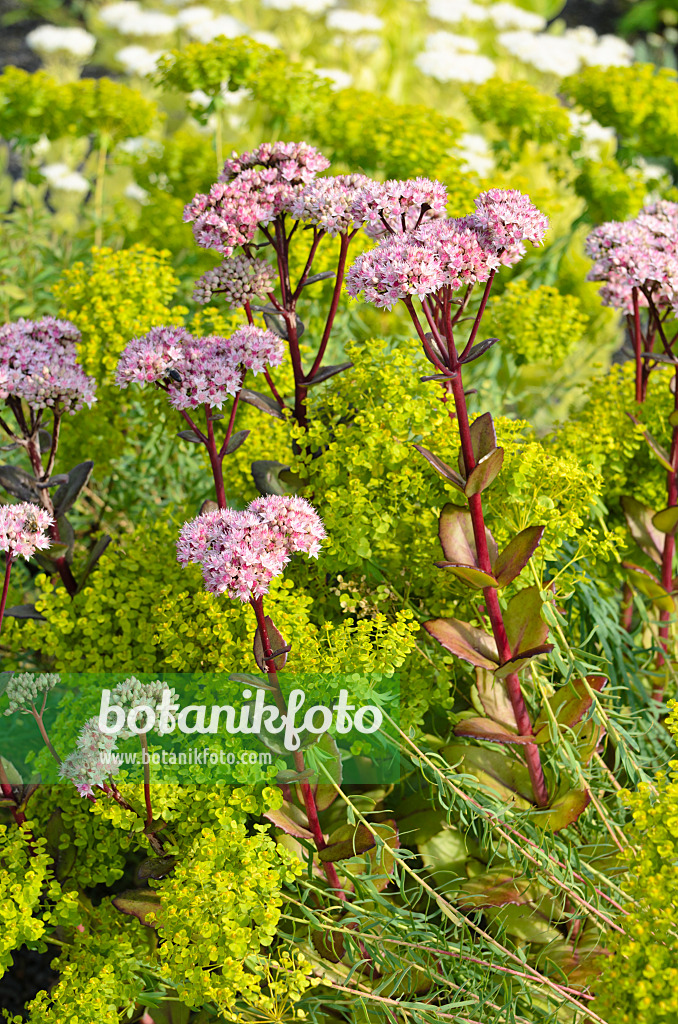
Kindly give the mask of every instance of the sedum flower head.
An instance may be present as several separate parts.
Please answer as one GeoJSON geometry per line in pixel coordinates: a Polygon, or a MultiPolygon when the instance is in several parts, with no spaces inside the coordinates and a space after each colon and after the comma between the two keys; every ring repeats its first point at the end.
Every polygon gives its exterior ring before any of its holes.
{"type": "Polygon", "coordinates": [[[121,354],[116,374],[116,383],[123,388],[134,382],[142,384],[151,383],[159,384],[167,391],[170,402],[176,409],[194,408],[202,404],[220,408],[227,399],[240,391],[245,373],[248,369],[255,373],[262,372],[267,365],[279,365],[283,358],[284,348],[281,339],[271,331],[247,325],[239,329],[229,338],[214,336],[196,339],[182,328],[156,327],[143,337],[132,340],[121,354]]]}
{"type": "Polygon", "coordinates": [[[385,182],[370,182],[357,194],[353,207],[353,214],[357,222],[364,224],[366,233],[372,237],[381,237],[388,233],[400,234],[414,230],[425,220],[446,216],[447,190],[443,184],[434,180],[420,177],[409,180],[389,180],[385,182]]]}
{"type": "Polygon", "coordinates": [[[59,766],[59,777],[73,782],[81,796],[91,796],[95,786],[103,786],[106,781],[120,771],[120,762],[115,758],[116,738],[102,733],[99,729],[97,716],[86,721],[79,735],[76,748],[59,766]]]}
{"type": "Polygon", "coordinates": [[[27,560],[38,550],[47,550],[52,542],[44,533],[54,522],[52,515],[44,509],[32,503],[26,502],[0,506],[0,550],[13,555],[18,555],[27,560]]]}
{"type": "Polygon", "coordinates": [[[32,705],[42,704],[46,696],[60,681],[60,676],[55,673],[38,674],[28,673],[16,673],[11,676],[5,691],[9,701],[9,706],[5,713],[7,715],[18,711],[22,713],[29,713],[32,705]]]}
{"type": "Polygon", "coordinates": [[[243,306],[254,297],[262,297],[273,288],[275,280],[275,271],[269,263],[262,259],[252,258],[242,254],[237,254],[227,258],[217,267],[206,272],[196,283],[193,294],[194,301],[204,304],[209,302],[213,294],[218,293],[222,294],[227,305],[234,307],[243,306]]]}
{"type": "MultiPolygon", "coordinates": [[[[138,678],[132,676],[115,686],[111,693],[110,700],[111,705],[117,705],[123,708],[125,715],[134,708],[143,706],[151,708],[157,716],[165,694],[169,694],[169,705],[176,704],[177,692],[160,679],[149,683],[142,683],[138,678]]],[[[129,738],[133,733],[124,727],[117,734],[119,739],[129,738]]],[[[143,728],[142,716],[138,716],[137,721],[139,728],[143,728]]]]}
{"type": "Polygon", "coordinates": [[[332,236],[339,234],[346,234],[350,231],[357,219],[354,212],[359,195],[370,185],[377,186],[367,176],[360,174],[350,174],[317,178],[294,197],[290,205],[290,211],[293,217],[316,225],[332,236]]]}
{"type": "Polygon", "coordinates": [[[203,514],[183,526],[177,545],[177,559],[182,566],[192,563],[201,564],[205,586],[208,591],[244,601],[267,594],[271,580],[282,573],[291,556],[297,552],[317,558],[325,531],[317,511],[302,497],[265,496],[254,501],[243,511],[221,509],[203,514]]]}
{"type": "Polygon", "coordinates": [[[444,275],[435,251],[408,235],[396,235],[388,237],[375,248],[360,255],[348,271],[346,278],[346,289],[353,298],[363,291],[365,301],[381,308],[392,308],[399,300],[415,295],[421,298],[439,290],[444,282],[444,275]]]}
{"type": "Polygon", "coordinates": [[[549,224],[548,219],[531,201],[528,196],[516,190],[493,189],[479,194],[475,201],[476,211],[474,216],[480,229],[486,233],[492,245],[498,250],[508,250],[526,241],[530,241],[536,246],[542,244],[549,224]]]}
{"type": "Polygon", "coordinates": [[[77,362],[76,343],[80,341],[80,333],[72,323],[46,316],[38,321],[21,319],[0,326],[0,399],[14,397],[24,400],[35,410],[47,408],[74,413],[84,405],[91,406],[95,400],[95,380],[87,376],[77,362]]]}

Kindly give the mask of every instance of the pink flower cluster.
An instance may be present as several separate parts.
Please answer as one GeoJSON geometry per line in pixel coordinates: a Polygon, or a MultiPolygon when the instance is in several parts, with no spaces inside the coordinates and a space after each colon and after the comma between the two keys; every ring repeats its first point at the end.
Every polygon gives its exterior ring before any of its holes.
{"type": "Polygon", "coordinates": [[[263,297],[273,288],[275,280],[275,272],[272,266],[264,260],[239,254],[225,259],[218,267],[208,271],[196,282],[192,298],[201,305],[209,302],[213,294],[221,293],[230,307],[242,307],[254,297],[263,297]]]}
{"type": "Polygon", "coordinates": [[[0,550],[12,555],[18,555],[27,560],[38,550],[47,550],[52,542],[44,533],[54,522],[52,515],[43,508],[33,503],[26,502],[0,506],[0,550]]]}
{"type": "Polygon", "coordinates": [[[354,216],[358,198],[368,185],[376,185],[367,176],[360,174],[321,177],[316,179],[295,196],[290,205],[290,211],[293,217],[316,225],[333,237],[339,234],[347,234],[362,218],[354,216]]]}
{"type": "Polygon", "coordinates": [[[223,509],[205,513],[183,526],[177,545],[177,559],[182,566],[192,563],[201,564],[206,590],[246,602],[267,593],[272,579],[281,574],[294,553],[303,553],[310,557],[317,557],[326,534],[321,520],[314,508],[303,497],[264,496],[255,500],[243,511],[223,509]]]}
{"type": "Polygon", "coordinates": [[[116,736],[102,733],[98,727],[98,717],[93,717],[85,723],[78,738],[76,750],[66,757],[58,768],[60,777],[73,782],[81,796],[92,796],[94,786],[103,786],[111,776],[119,773],[121,762],[115,758],[116,736]]]}
{"type": "Polygon", "coordinates": [[[80,339],[80,333],[72,323],[46,316],[38,321],[21,319],[0,326],[0,399],[15,397],[24,401],[35,410],[49,408],[59,412],[74,413],[85,405],[90,406],[95,402],[96,381],[87,376],[77,362],[76,344],[80,339]]]}
{"type": "Polygon", "coordinates": [[[201,247],[217,249],[229,257],[237,245],[245,245],[253,240],[259,225],[266,226],[280,213],[289,209],[297,194],[314,179],[316,174],[329,166],[329,161],[311,146],[305,143],[276,143],[263,145],[251,152],[227,160],[218,182],[213,185],[208,195],[197,194],[184,211],[184,221],[193,223],[194,238],[201,247]]]}
{"type": "Polygon", "coordinates": [[[437,181],[420,177],[412,180],[388,180],[384,183],[369,180],[356,196],[352,211],[355,221],[362,224],[369,237],[380,238],[387,234],[400,234],[414,230],[426,220],[446,217],[447,191],[444,185],[437,181]]]}
{"type": "Polygon", "coordinates": [[[116,382],[122,389],[133,383],[145,384],[152,383],[159,384],[167,391],[171,405],[180,410],[205,405],[220,408],[229,396],[234,396],[241,390],[245,373],[248,369],[257,374],[269,366],[280,365],[284,356],[284,347],[281,339],[271,331],[247,325],[235,331],[230,338],[212,336],[196,339],[181,327],[154,327],[145,336],[131,340],[120,357],[116,372],[116,382]]]}
{"type": "MultiPolygon", "coordinates": [[[[666,200],[646,206],[636,218],[625,222],[608,222],[596,227],[586,240],[586,253],[595,261],[587,279],[603,282],[600,293],[603,304],[631,313],[633,309],[633,288],[646,289],[658,307],[678,306],[678,204],[666,200]]],[[[640,290],[638,296],[640,306],[648,306],[648,301],[640,290]]]]}
{"type": "MultiPolygon", "coordinates": [[[[543,239],[548,221],[525,196],[513,191],[493,190],[478,197],[476,213],[463,218],[440,219],[436,216],[443,194],[438,194],[438,206],[432,205],[428,215],[416,229],[388,235],[376,248],[360,255],[348,272],[346,280],[348,294],[354,296],[363,291],[366,301],[378,306],[391,308],[398,300],[415,295],[421,299],[445,286],[455,289],[481,281],[486,281],[492,271],[515,262],[524,254],[523,241],[527,239],[538,245],[543,239]]],[[[416,179],[411,195],[421,199],[426,193],[422,179],[416,179]]],[[[409,210],[423,210],[421,205],[406,208],[401,218],[408,224],[409,210]]],[[[430,193],[431,204],[435,201],[436,193],[430,193]]]]}

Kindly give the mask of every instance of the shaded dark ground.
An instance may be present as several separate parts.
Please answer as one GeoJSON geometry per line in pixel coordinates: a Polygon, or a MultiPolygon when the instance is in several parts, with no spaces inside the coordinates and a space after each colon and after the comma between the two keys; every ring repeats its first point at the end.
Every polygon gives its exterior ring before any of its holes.
{"type": "Polygon", "coordinates": [[[49,989],[55,982],[59,976],[48,967],[57,953],[52,945],[51,950],[43,954],[31,951],[25,947],[13,952],[13,964],[0,981],[0,1009],[5,1009],[11,1014],[18,1014],[27,1017],[24,1010],[25,1004],[35,997],[40,990],[49,989]]]}

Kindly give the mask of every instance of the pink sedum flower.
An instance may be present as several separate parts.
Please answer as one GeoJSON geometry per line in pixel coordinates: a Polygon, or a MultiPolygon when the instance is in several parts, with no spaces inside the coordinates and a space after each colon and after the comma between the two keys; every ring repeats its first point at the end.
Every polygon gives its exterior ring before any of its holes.
{"type": "Polygon", "coordinates": [[[359,174],[322,177],[315,180],[296,195],[290,205],[289,210],[293,217],[315,225],[331,236],[349,233],[359,221],[354,214],[358,197],[366,187],[376,185],[367,176],[359,174]]]}
{"type": "Polygon", "coordinates": [[[531,241],[535,246],[542,245],[549,223],[548,219],[531,201],[528,196],[516,190],[492,189],[481,194],[475,199],[476,213],[472,216],[478,220],[478,228],[487,233],[488,240],[496,250],[507,249],[520,245],[525,241],[531,241]]]}
{"type": "Polygon", "coordinates": [[[391,308],[400,300],[412,296],[422,298],[440,289],[444,283],[445,277],[439,259],[433,249],[406,235],[391,235],[373,249],[361,254],[350,268],[346,276],[346,287],[349,295],[355,297],[362,291],[366,301],[380,308],[391,308]]]}
{"type": "Polygon", "coordinates": [[[229,340],[231,356],[236,364],[252,371],[255,375],[265,370],[267,366],[278,366],[283,362],[285,351],[283,340],[272,331],[251,325],[247,325],[236,330],[229,340]]]}
{"type": "Polygon", "coordinates": [[[281,180],[295,184],[308,184],[316,175],[330,166],[330,161],[311,145],[304,142],[277,142],[262,144],[254,150],[239,156],[235,153],[225,161],[224,167],[220,180],[229,180],[240,175],[243,171],[258,167],[275,170],[281,180]]]}
{"type": "Polygon", "coordinates": [[[32,503],[26,502],[0,506],[0,551],[4,551],[14,556],[20,556],[27,560],[37,551],[49,549],[51,542],[44,532],[55,523],[52,515],[43,508],[32,503]]]}
{"type": "Polygon", "coordinates": [[[163,381],[167,376],[169,370],[175,367],[182,359],[185,349],[194,339],[183,327],[154,327],[145,335],[129,342],[120,356],[117,367],[115,381],[119,387],[124,388],[133,383],[145,384],[163,381]]]}
{"type": "Polygon", "coordinates": [[[80,341],[80,333],[72,323],[45,316],[39,322],[22,319],[0,326],[0,399],[17,398],[24,401],[34,410],[52,409],[60,413],[67,412],[73,414],[85,405],[90,406],[95,402],[96,380],[87,376],[77,362],[76,343],[80,341]]]}
{"type": "Polygon", "coordinates": [[[325,532],[319,516],[304,498],[267,496],[254,500],[246,510],[221,509],[203,514],[184,526],[177,543],[177,559],[182,566],[192,563],[201,564],[206,590],[244,601],[263,596],[268,591],[271,580],[282,573],[291,556],[296,553],[304,553],[311,557],[317,557],[325,532]]]}
{"type": "Polygon", "coordinates": [[[382,182],[370,181],[358,194],[353,205],[353,214],[356,222],[362,223],[369,237],[378,238],[390,233],[399,234],[415,230],[426,220],[446,217],[447,190],[441,182],[421,177],[409,180],[389,180],[382,182]]]}

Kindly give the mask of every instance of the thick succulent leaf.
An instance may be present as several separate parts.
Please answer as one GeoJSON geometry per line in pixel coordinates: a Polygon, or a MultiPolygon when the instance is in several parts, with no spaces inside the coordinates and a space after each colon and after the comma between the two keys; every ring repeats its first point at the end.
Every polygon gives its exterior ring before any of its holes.
{"type": "Polygon", "coordinates": [[[528,649],[519,653],[498,667],[495,674],[498,679],[501,679],[512,673],[520,672],[531,660],[544,654],[550,653],[554,648],[554,644],[544,644],[528,649]]]}
{"type": "Polygon", "coordinates": [[[224,451],[224,455],[229,455],[236,451],[244,442],[248,436],[250,432],[249,430],[241,430],[232,435],[224,451]]]}
{"type": "Polygon", "coordinates": [[[162,911],[162,907],[160,894],[153,890],[143,890],[126,890],[113,898],[112,902],[115,907],[122,912],[136,917],[142,923],[152,927],[156,927],[162,911]],[[156,915],[153,921],[148,920],[148,914],[156,915]]]}
{"type": "MultiPolygon", "coordinates": [[[[478,566],[478,562],[476,546],[471,515],[467,509],[447,502],[440,513],[438,533],[445,559],[452,563],[478,566]]],[[[498,548],[496,542],[490,531],[486,527],[485,532],[491,564],[497,556],[498,548]]]]}
{"type": "MultiPolygon", "coordinates": [[[[571,728],[581,722],[593,705],[593,699],[590,695],[585,684],[582,679],[572,679],[557,690],[548,700],[551,712],[561,726],[571,728]]],[[[548,724],[551,718],[546,709],[542,708],[534,723],[535,734],[545,726],[548,732],[548,724]]],[[[591,689],[598,690],[607,682],[606,676],[591,676],[586,678],[591,689]]]]}
{"type": "Polygon", "coordinates": [[[532,526],[523,530],[515,536],[497,558],[493,566],[493,571],[499,587],[505,587],[515,579],[526,566],[541,540],[545,529],[545,526],[532,526]]]}
{"type": "Polygon", "coordinates": [[[4,769],[8,781],[11,786],[19,786],[23,785],[23,780],[21,775],[12,762],[0,756],[0,763],[4,769]]]}
{"type": "Polygon", "coordinates": [[[319,858],[324,863],[333,862],[354,857],[367,851],[376,845],[376,839],[363,823],[356,825],[346,824],[337,829],[329,838],[327,846],[319,852],[319,858]]]}
{"type": "Polygon", "coordinates": [[[503,463],[504,452],[503,448],[495,448],[480,460],[469,476],[464,491],[467,497],[480,493],[490,486],[499,473],[503,463]]]}
{"type": "Polygon", "coordinates": [[[491,574],[485,572],[473,565],[467,565],[444,561],[434,563],[439,568],[446,569],[453,575],[463,582],[475,589],[482,589],[486,587],[496,587],[496,578],[491,574]]]}
{"type": "MultiPolygon", "coordinates": [[[[288,326],[284,314],[271,305],[253,306],[254,309],[263,313],[264,320],[267,328],[285,340],[288,340],[288,326]]],[[[296,331],[297,339],[301,338],[305,330],[305,326],[299,317],[295,313],[296,331]]]]}
{"type": "Polygon", "coordinates": [[[68,480],[58,488],[53,499],[55,516],[58,518],[66,514],[72,507],[91,477],[94,465],[93,461],[86,461],[75,466],[68,474],[68,480]]]}
{"type": "MultiPolygon", "coordinates": [[[[455,889],[458,888],[459,880],[466,877],[466,864],[470,855],[469,847],[474,843],[468,835],[464,835],[454,827],[445,826],[429,839],[418,844],[418,850],[426,869],[433,877],[438,887],[443,891],[456,882],[455,889]]],[[[406,844],[410,840],[405,836],[406,844]]]]}
{"type": "Polygon", "coordinates": [[[350,362],[322,367],[321,367],[312,378],[305,379],[304,387],[311,387],[317,385],[346,370],[353,367],[354,363],[350,362]]]}
{"type": "Polygon", "coordinates": [[[191,443],[196,443],[198,444],[203,443],[202,439],[195,431],[191,429],[186,429],[188,430],[183,430],[177,433],[177,437],[183,440],[185,440],[191,443]]]}
{"type": "Polygon", "coordinates": [[[29,604],[23,604],[21,605],[15,605],[7,609],[5,613],[6,615],[22,619],[32,619],[40,621],[46,621],[45,617],[36,609],[35,605],[29,604]]]}
{"type": "Polygon", "coordinates": [[[423,624],[427,632],[447,650],[461,659],[481,668],[494,669],[498,662],[497,647],[493,637],[482,630],[456,619],[432,619],[423,624]]]}
{"type": "Polygon", "coordinates": [[[264,680],[250,673],[243,672],[241,673],[230,673],[229,680],[239,683],[244,686],[257,688],[266,691],[271,692],[275,691],[276,687],[264,680]]]}
{"type": "Polygon", "coordinates": [[[504,615],[504,620],[508,641],[511,651],[514,656],[524,651],[544,644],[548,637],[548,626],[541,617],[542,600],[539,589],[535,584],[518,592],[509,602],[504,615]]]}
{"type": "Polygon", "coordinates": [[[1,465],[0,470],[0,486],[10,494],[22,501],[41,503],[39,490],[36,484],[34,477],[20,467],[9,465],[1,465]]]}
{"type": "Polygon", "coordinates": [[[546,829],[550,829],[554,832],[558,831],[577,821],[590,802],[590,793],[586,790],[579,790],[571,789],[557,795],[548,808],[532,811],[530,818],[534,824],[546,829]]]}
{"type": "Polygon", "coordinates": [[[338,963],[346,953],[343,934],[327,930],[315,930],[311,932],[311,940],[314,947],[323,960],[333,963],[338,963]]]}
{"type": "Polygon", "coordinates": [[[264,412],[276,418],[284,418],[282,412],[278,403],[270,396],[256,392],[246,388],[242,388],[240,392],[240,400],[252,405],[260,411],[264,412]]]}
{"type": "Polygon", "coordinates": [[[530,880],[507,867],[496,867],[470,878],[461,885],[461,894],[456,899],[464,910],[488,907],[500,907],[512,904],[519,905],[531,902],[533,897],[533,889],[530,880]]]}
{"type": "Polygon", "coordinates": [[[654,514],[652,518],[652,525],[662,534],[674,534],[678,525],[678,506],[671,506],[654,514]]]}
{"type": "MultiPolygon", "coordinates": [[[[326,732],[320,735],[317,743],[313,744],[313,748],[319,748],[326,756],[321,759],[324,770],[328,772],[336,785],[341,786],[343,774],[341,755],[335,739],[331,734],[326,732]]],[[[337,792],[333,785],[327,782],[320,782],[316,785],[315,792],[316,807],[320,811],[327,809],[337,797],[337,792]]],[[[315,784],[318,780],[318,774],[325,780],[325,773],[314,773],[311,777],[311,782],[315,784]]]]}
{"type": "Polygon", "coordinates": [[[504,684],[501,679],[497,679],[496,674],[481,668],[476,668],[476,683],[474,689],[477,696],[477,702],[476,706],[480,705],[485,715],[511,731],[517,732],[517,726],[513,709],[504,684]]]}
{"type": "Polygon", "coordinates": [[[460,363],[465,364],[470,363],[484,354],[495,344],[500,340],[497,338],[488,338],[473,345],[468,354],[462,359],[460,359],[460,363]]]}
{"type": "Polygon", "coordinates": [[[169,857],[149,857],[144,859],[138,866],[135,873],[135,878],[138,883],[144,882],[150,879],[161,879],[169,875],[177,863],[177,857],[167,856],[169,857]]]}
{"type": "Polygon", "coordinates": [[[284,801],[280,809],[266,811],[263,816],[288,834],[308,841],[313,843],[313,835],[308,826],[308,819],[302,811],[288,801],[284,801]]]}
{"type": "MultiPolygon", "coordinates": [[[[474,460],[476,465],[496,448],[497,444],[496,434],[491,413],[487,412],[476,418],[470,425],[470,431],[474,460]]],[[[461,449],[458,456],[458,463],[460,472],[465,479],[469,476],[461,449]]]]}
{"type": "MultiPolygon", "coordinates": [[[[277,672],[282,670],[286,664],[289,647],[281,634],[269,616],[265,616],[265,622],[272,653],[277,656],[271,661],[277,672]]],[[[258,626],[254,636],[253,651],[255,661],[262,672],[267,672],[267,663],[265,659],[265,652],[260,631],[258,626]]]]}
{"type": "Polygon", "coordinates": [[[518,735],[498,723],[486,718],[472,717],[459,721],[454,728],[454,734],[459,737],[469,737],[504,744],[513,744],[524,745],[531,742],[531,738],[518,735]]]}
{"type": "Polygon", "coordinates": [[[649,599],[659,610],[674,613],[675,609],[675,600],[665,589],[657,578],[645,568],[623,561],[622,566],[627,570],[629,582],[642,594],[649,599]]]}
{"type": "Polygon", "coordinates": [[[431,465],[442,477],[450,482],[460,491],[464,492],[464,480],[456,471],[420,444],[413,444],[413,446],[431,465]]]}
{"type": "Polygon", "coordinates": [[[290,493],[289,489],[280,478],[281,472],[290,470],[289,466],[273,460],[257,460],[252,463],[251,467],[252,477],[257,488],[262,495],[285,495],[290,493]]]}
{"type": "Polygon", "coordinates": [[[548,901],[543,909],[538,905],[530,903],[517,906],[511,905],[500,908],[486,908],[484,914],[491,923],[491,929],[500,928],[515,939],[534,944],[546,945],[562,939],[561,933],[552,922],[552,917],[550,901],[548,901]]]}
{"type": "Polygon", "coordinates": [[[394,819],[387,819],[377,824],[372,825],[381,842],[376,842],[367,852],[369,867],[366,867],[364,855],[351,861],[349,868],[351,874],[360,876],[365,874],[369,874],[371,884],[379,891],[383,891],[390,882],[395,864],[394,850],[399,848],[400,844],[397,824],[394,819]]]}
{"type": "Polygon", "coordinates": [[[651,509],[643,505],[631,496],[622,496],[621,503],[629,529],[638,546],[653,560],[658,564],[661,564],[664,539],[662,532],[653,524],[654,513],[651,509]]]}
{"type": "Polygon", "coordinates": [[[54,872],[58,880],[62,881],[72,872],[77,856],[77,849],[65,827],[61,811],[55,810],[51,815],[45,827],[45,836],[47,840],[47,849],[54,862],[54,872]],[[65,835],[69,840],[67,844],[62,841],[65,835]]]}
{"type": "Polygon", "coordinates": [[[82,589],[87,579],[112,540],[110,535],[105,534],[98,538],[84,566],[78,585],[77,592],[82,589]]]}
{"type": "Polygon", "coordinates": [[[152,1007],[152,1016],[153,1024],[188,1024],[191,1018],[191,1010],[176,998],[172,998],[164,1000],[160,1005],[152,1007]]]}
{"type": "Polygon", "coordinates": [[[464,744],[450,744],[441,751],[442,756],[462,774],[470,774],[476,777],[480,783],[486,786],[498,795],[505,803],[518,809],[530,809],[533,805],[533,796],[531,780],[526,765],[506,750],[501,751],[464,744]]]}

